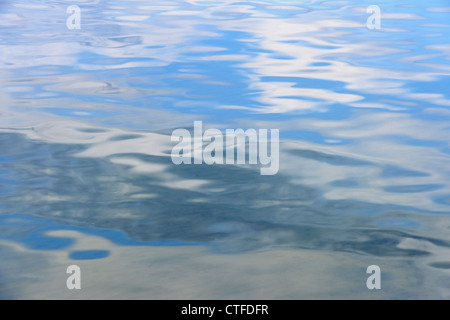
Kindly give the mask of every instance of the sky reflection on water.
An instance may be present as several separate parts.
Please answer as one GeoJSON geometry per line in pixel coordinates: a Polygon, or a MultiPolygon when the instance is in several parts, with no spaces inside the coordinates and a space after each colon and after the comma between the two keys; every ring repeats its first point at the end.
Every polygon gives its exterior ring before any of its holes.
{"type": "Polygon", "coordinates": [[[379,1],[382,17],[381,30],[366,29],[366,8],[374,2],[328,1],[151,1],[97,1],[77,1],[82,10],[82,30],[66,29],[66,8],[73,2],[33,1],[5,1],[0,4],[0,253],[0,298],[298,298],[450,298],[450,219],[450,150],[449,143],[450,7],[448,1],[419,2],[379,1]],[[280,128],[280,172],[274,176],[261,176],[257,167],[228,165],[175,166],[170,160],[172,129],[183,127],[191,130],[194,120],[202,120],[206,128],[280,128]],[[77,293],[65,289],[65,267],[76,263],[87,270],[86,288],[77,293]],[[374,293],[367,290],[365,268],[372,263],[383,267],[383,291],[374,293]],[[29,265],[39,265],[39,276],[29,265]]]}

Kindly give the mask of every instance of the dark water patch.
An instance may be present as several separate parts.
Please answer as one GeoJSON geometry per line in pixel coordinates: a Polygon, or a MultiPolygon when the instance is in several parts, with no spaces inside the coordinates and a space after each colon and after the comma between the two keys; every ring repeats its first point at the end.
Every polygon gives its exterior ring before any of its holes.
{"type": "Polygon", "coordinates": [[[332,165],[341,166],[355,166],[374,165],[367,161],[356,159],[338,155],[328,154],[321,152],[310,150],[290,150],[289,152],[292,154],[300,157],[314,160],[327,163],[332,165]]]}
{"type": "Polygon", "coordinates": [[[429,184],[425,185],[416,185],[396,186],[389,186],[384,188],[385,192],[400,193],[416,193],[427,192],[436,190],[440,189],[444,187],[444,185],[434,184],[429,184]]]}
{"type": "MultiPolygon", "coordinates": [[[[23,243],[36,250],[48,250],[68,248],[72,243],[71,239],[48,237],[44,232],[70,226],[77,228],[94,227],[96,233],[118,243],[139,243],[150,245],[157,243],[202,244],[215,247],[218,252],[240,252],[276,246],[325,250],[347,251],[386,256],[412,256],[426,253],[404,250],[395,247],[405,237],[414,237],[414,225],[409,225],[408,233],[394,233],[403,226],[385,223],[379,231],[371,231],[378,221],[376,217],[393,210],[395,206],[388,204],[374,204],[356,200],[331,200],[324,198],[319,190],[310,185],[292,184],[285,175],[261,176],[258,170],[235,166],[174,166],[169,158],[136,153],[115,154],[114,158],[135,159],[150,165],[155,164],[167,166],[161,174],[171,174],[179,180],[179,185],[170,185],[157,174],[135,173],[130,170],[130,165],[114,164],[106,158],[74,158],[73,154],[87,148],[80,145],[44,144],[25,140],[19,135],[25,149],[6,149],[10,154],[22,153],[21,167],[10,164],[4,170],[26,184],[26,188],[17,191],[13,198],[5,197],[3,203],[7,208],[0,208],[2,213],[18,212],[56,222],[59,225],[52,225],[5,221],[5,226],[12,225],[14,229],[3,229],[2,238],[23,243]],[[203,188],[183,188],[183,181],[202,179],[208,182],[203,188]],[[131,242],[123,241],[121,234],[103,233],[99,230],[114,230],[124,233],[131,242]],[[18,202],[14,199],[27,196],[28,201],[18,202]],[[49,168],[44,174],[39,168],[49,168]]],[[[300,149],[300,155],[342,165],[355,165],[353,159],[300,149]]],[[[0,135],[0,141],[10,141],[18,138],[16,134],[0,135]]],[[[448,246],[445,240],[438,245],[448,246]]]]}
{"type": "Polygon", "coordinates": [[[110,139],[110,141],[117,141],[126,140],[142,138],[143,137],[142,135],[132,134],[127,134],[125,135],[121,135],[115,136],[110,139]]]}
{"type": "Polygon", "coordinates": [[[82,250],[78,251],[74,251],[70,252],[69,257],[70,259],[77,260],[89,260],[102,259],[108,257],[110,254],[110,252],[106,250],[82,250]]]}
{"type": "Polygon", "coordinates": [[[429,174],[425,172],[416,171],[414,170],[410,170],[396,166],[385,166],[383,169],[381,176],[386,178],[393,177],[425,177],[429,176],[429,174]]]}
{"type": "Polygon", "coordinates": [[[429,266],[430,266],[434,268],[443,269],[450,269],[450,263],[449,261],[446,261],[442,262],[434,262],[429,264],[429,266]]]}

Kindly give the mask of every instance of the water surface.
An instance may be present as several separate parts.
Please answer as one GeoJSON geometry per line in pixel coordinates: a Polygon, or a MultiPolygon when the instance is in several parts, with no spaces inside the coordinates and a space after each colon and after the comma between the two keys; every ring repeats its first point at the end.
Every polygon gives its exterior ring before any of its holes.
{"type": "Polygon", "coordinates": [[[325,298],[450,299],[450,4],[448,0],[422,1],[232,1],[5,1],[0,6],[0,298],[91,298],[276,299],[325,298]],[[191,129],[196,120],[211,128],[275,128],[280,130],[280,169],[277,175],[261,177],[258,166],[218,165],[174,165],[171,160],[171,132],[177,128],[191,129]],[[74,263],[82,269],[82,290],[66,289],[66,268],[74,263]],[[382,272],[382,289],[370,291],[366,286],[366,267],[379,264],[382,272]],[[68,30],[66,8],[74,4],[81,8],[81,29],[68,30]],[[368,5],[378,5],[382,12],[380,30],[366,28],[368,5]]]}

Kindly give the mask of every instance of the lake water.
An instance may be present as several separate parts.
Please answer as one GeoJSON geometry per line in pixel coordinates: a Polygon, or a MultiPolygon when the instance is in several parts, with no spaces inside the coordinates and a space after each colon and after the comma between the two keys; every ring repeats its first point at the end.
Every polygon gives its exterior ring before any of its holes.
{"type": "Polygon", "coordinates": [[[0,5],[0,299],[46,298],[247,299],[349,298],[354,299],[450,299],[450,4],[449,0],[420,1],[224,1],[44,1],[4,0],[0,5]],[[258,165],[173,165],[171,133],[178,128],[192,129],[195,121],[202,121],[204,128],[280,129],[279,173],[261,176],[258,165]],[[369,290],[366,285],[369,265],[380,266],[381,290],[369,290]],[[81,290],[69,290],[66,286],[70,264],[81,268],[81,290]],[[377,5],[381,10],[380,29],[370,28],[368,6],[377,5]],[[80,7],[80,29],[67,27],[71,4],[80,7]]]}

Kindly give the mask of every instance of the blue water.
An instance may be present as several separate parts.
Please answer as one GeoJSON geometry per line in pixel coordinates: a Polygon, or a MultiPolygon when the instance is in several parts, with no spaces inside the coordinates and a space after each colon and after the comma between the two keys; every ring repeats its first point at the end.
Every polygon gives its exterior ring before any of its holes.
{"type": "Polygon", "coordinates": [[[200,298],[295,299],[299,298],[450,299],[450,4],[449,0],[421,1],[219,1],[5,1],[0,6],[0,299],[47,298],[200,298]],[[194,121],[203,121],[204,128],[280,129],[280,170],[275,176],[261,176],[258,166],[222,165],[174,165],[171,160],[171,132],[178,128],[192,129],[194,121]],[[83,272],[83,290],[68,290],[65,285],[67,265],[78,264],[83,272]],[[382,274],[382,290],[366,289],[366,267],[379,264],[382,274]],[[67,6],[77,4],[81,11],[80,29],[67,29],[67,6]],[[381,29],[368,29],[368,5],[378,5],[381,10],[381,29]]]}

